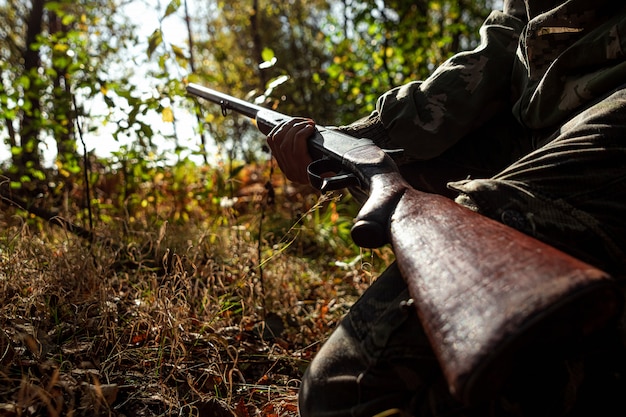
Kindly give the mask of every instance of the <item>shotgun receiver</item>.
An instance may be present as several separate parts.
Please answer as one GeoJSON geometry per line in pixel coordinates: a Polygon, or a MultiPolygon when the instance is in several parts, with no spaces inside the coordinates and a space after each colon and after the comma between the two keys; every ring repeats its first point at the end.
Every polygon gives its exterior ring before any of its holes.
{"type": "MultiPolygon", "coordinates": [[[[357,245],[368,248],[391,244],[400,270],[408,285],[413,302],[452,393],[467,405],[479,403],[492,397],[512,373],[512,364],[538,349],[578,340],[609,324],[621,311],[623,303],[620,289],[608,274],[514,229],[476,213],[442,196],[414,190],[400,174],[390,153],[382,150],[368,139],[359,139],[318,125],[317,132],[309,139],[308,148],[315,161],[308,169],[312,185],[324,192],[355,185],[368,192],[369,196],[355,220],[351,236],[357,245]],[[325,172],[339,173],[329,178],[322,177],[325,172]]],[[[232,110],[254,119],[260,131],[267,135],[276,126],[291,117],[195,84],[188,84],[187,91],[221,106],[223,115],[232,110]]]]}

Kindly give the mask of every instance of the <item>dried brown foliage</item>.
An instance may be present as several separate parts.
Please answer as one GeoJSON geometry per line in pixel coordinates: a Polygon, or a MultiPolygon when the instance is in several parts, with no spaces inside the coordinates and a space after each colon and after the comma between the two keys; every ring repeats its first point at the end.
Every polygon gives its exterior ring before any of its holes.
{"type": "MultiPolygon", "coordinates": [[[[102,180],[111,190],[97,189],[102,206],[94,208],[96,238],[92,242],[4,204],[0,217],[0,416],[155,416],[159,415],[248,416],[297,416],[296,397],[302,372],[342,315],[391,255],[385,252],[363,253],[363,260],[339,267],[333,260],[348,262],[360,252],[337,237],[342,226],[336,200],[328,200],[309,210],[318,197],[304,189],[295,197],[280,180],[275,180],[276,200],[268,206],[267,187],[259,187],[250,171],[242,172],[231,200],[218,199],[191,206],[194,199],[190,189],[198,178],[175,185],[163,179],[154,206],[133,208],[116,206],[118,187],[102,180]]],[[[149,201],[155,194],[154,184],[132,190],[136,202],[149,201]]],[[[84,223],[84,215],[71,217],[71,205],[64,218],[84,223]]]]}

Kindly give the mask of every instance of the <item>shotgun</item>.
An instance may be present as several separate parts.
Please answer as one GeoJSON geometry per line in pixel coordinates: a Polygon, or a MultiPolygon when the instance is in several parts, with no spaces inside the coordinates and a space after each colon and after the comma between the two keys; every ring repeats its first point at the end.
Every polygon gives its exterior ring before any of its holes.
{"type": "MultiPolygon", "coordinates": [[[[311,184],[323,192],[355,186],[366,191],[368,196],[356,218],[351,233],[354,242],[365,249],[391,244],[400,270],[408,285],[412,300],[452,394],[467,405],[474,405],[493,397],[512,374],[514,364],[532,352],[579,340],[609,325],[620,313],[623,305],[622,294],[614,279],[604,272],[529,236],[459,205],[445,197],[416,190],[402,177],[393,159],[395,153],[382,150],[370,140],[357,138],[317,125],[317,132],[309,139],[308,147],[314,162],[308,168],[311,184]],[[329,172],[338,173],[329,177],[322,175],[329,172]]],[[[291,119],[285,115],[196,84],[188,84],[187,92],[220,105],[225,116],[229,109],[254,119],[259,130],[267,136],[276,125],[291,119]]]]}

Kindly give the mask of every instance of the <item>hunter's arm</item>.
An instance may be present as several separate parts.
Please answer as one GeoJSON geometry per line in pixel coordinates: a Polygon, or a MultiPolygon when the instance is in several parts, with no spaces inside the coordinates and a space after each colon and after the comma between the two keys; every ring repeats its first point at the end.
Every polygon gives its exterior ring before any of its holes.
{"type": "Polygon", "coordinates": [[[339,129],[354,136],[372,139],[380,147],[390,149],[404,148],[406,158],[420,160],[433,158],[445,151],[472,130],[479,126],[503,108],[511,106],[510,88],[511,82],[510,77],[520,34],[525,23],[525,8],[516,1],[506,1],[504,11],[493,11],[480,29],[481,43],[475,50],[456,54],[439,67],[432,75],[422,82],[412,82],[392,90],[380,97],[375,110],[370,116],[339,129]]]}

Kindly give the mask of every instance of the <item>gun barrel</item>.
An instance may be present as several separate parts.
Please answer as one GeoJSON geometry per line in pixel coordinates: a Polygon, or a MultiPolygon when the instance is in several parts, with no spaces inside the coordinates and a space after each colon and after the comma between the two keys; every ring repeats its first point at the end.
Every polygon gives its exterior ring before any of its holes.
{"type": "Polygon", "coordinates": [[[220,105],[224,113],[227,109],[232,110],[251,118],[255,119],[257,114],[261,111],[265,111],[269,110],[262,107],[212,89],[193,83],[189,83],[186,88],[189,93],[220,105]]]}

